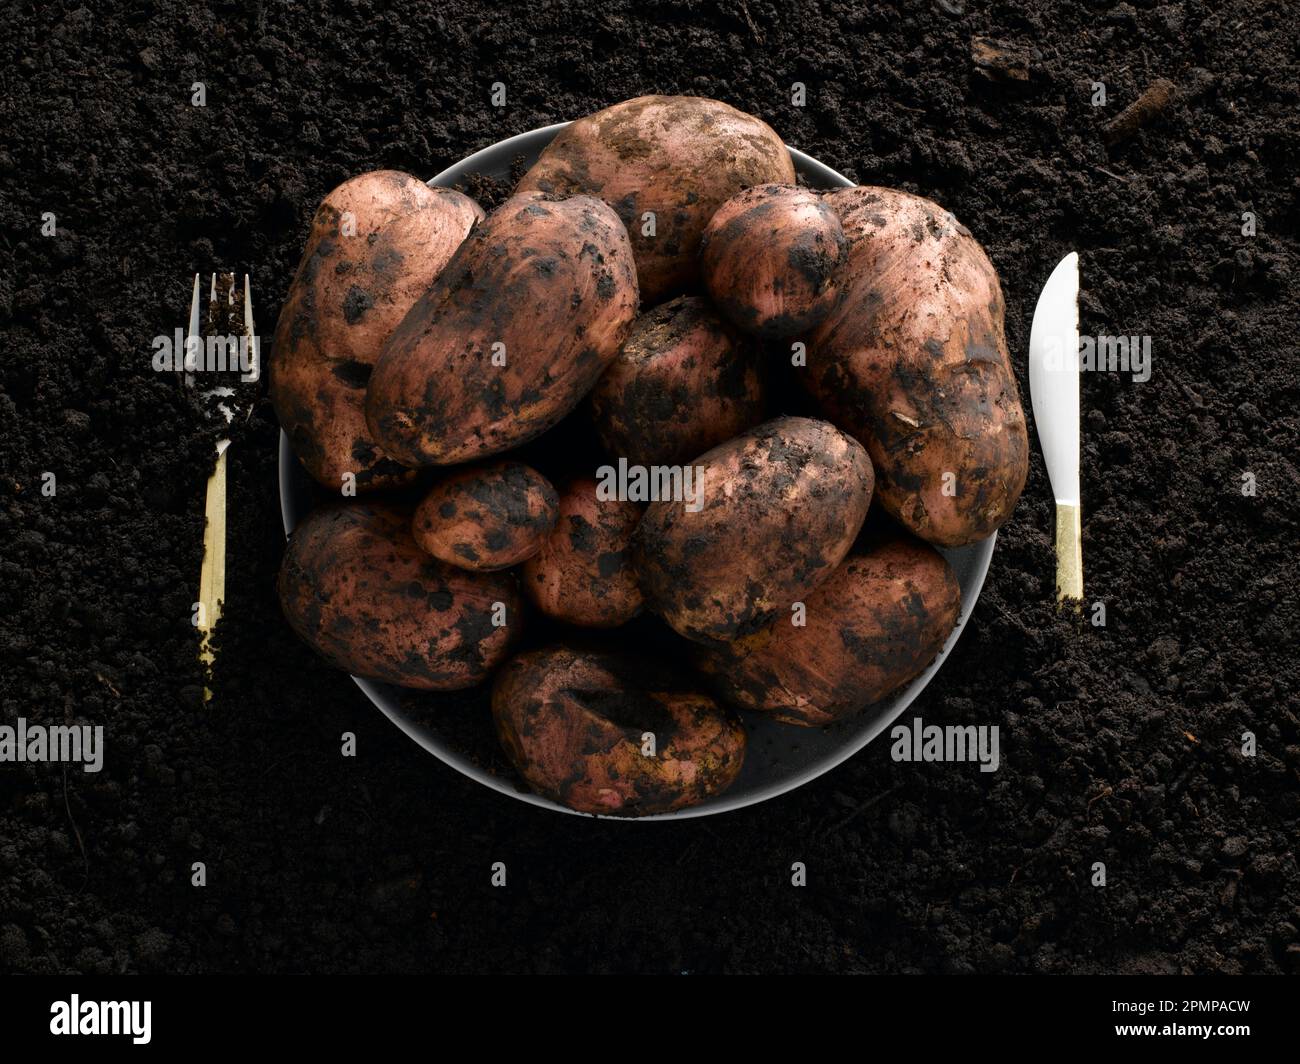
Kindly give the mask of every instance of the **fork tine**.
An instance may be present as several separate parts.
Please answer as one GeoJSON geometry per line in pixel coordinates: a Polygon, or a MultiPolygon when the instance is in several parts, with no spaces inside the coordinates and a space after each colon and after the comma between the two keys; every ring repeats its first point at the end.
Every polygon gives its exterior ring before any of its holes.
{"type": "Polygon", "coordinates": [[[197,336],[200,329],[200,276],[197,272],[194,276],[194,280],[187,336],[197,336]]]}
{"type": "Polygon", "coordinates": [[[194,280],[188,330],[186,334],[181,364],[184,372],[184,382],[187,388],[193,386],[193,376],[190,370],[192,363],[192,348],[199,341],[201,325],[200,320],[200,275],[196,272],[194,280]]]}
{"type": "Polygon", "coordinates": [[[250,356],[249,374],[246,379],[249,383],[260,380],[260,345],[255,330],[251,299],[251,286],[250,275],[245,274],[243,303],[244,311],[244,327],[248,340],[250,356]]]}

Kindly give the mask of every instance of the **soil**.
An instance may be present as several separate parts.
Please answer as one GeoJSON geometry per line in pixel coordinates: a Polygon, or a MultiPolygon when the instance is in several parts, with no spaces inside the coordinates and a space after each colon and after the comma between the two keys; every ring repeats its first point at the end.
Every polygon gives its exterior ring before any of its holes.
{"type": "Polygon", "coordinates": [[[327,15],[286,2],[103,15],[51,2],[11,18],[0,65],[0,329],[0,691],[4,722],[104,724],[106,767],[0,765],[0,969],[19,972],[481,971],[1274,972],[1300,969],[1297,521],[1300,83],[1289,4],[976,2],[790,5],[772,2],[537,5],[387,6],[359,0],[327,15]],[[1006,289],[1008,342],[1022,372],[1034,298],[1053,265],[1071,249],[1081,253],[1083,332],[1152,337],[1152,377],[1092,372],[1083,380],[1087,600],[1105,605],[1105,626],[1053,610],[1052,498],[1038,454],[971,623],[915,712],[927,722],[999,725],[1002,766],[894,763],[885,740],[790,796],[720,818],[667,824],[594,823],[539,810],[482,788],[425,755],[295,639],[278,611],[273,580],[283,547],[276,482],[277,423],[264,397],[230,449],[231,558],[214,702],[204,704],[192,626],[211,439],[171,377],[151,370],[151,340],[182,323],[194,270],[249,269],[263,332],[275,322],[317,201],[347,176],[382,166],[428,175],[501,138],[650,91],[716,96],[768,120],[788,141],[857,180],[918,191],[948,206],[988,249],[1006,289]],[[1105,127],[1159,77],[1192,87],[1109,147],[1105,127]],[[508,867],[506,888],[490,885],[494,861],[508,867]],[[790,885],[794,861],[806,863],[807,887],[790,885]],[[358,756],[340,757],[341,733],[351,731],[358,756]],[[489,105],[496,81],[507,86],[506,107],[489,105]],[[193,862],[206,864],[206,887],[191,885],[193,862]]]}

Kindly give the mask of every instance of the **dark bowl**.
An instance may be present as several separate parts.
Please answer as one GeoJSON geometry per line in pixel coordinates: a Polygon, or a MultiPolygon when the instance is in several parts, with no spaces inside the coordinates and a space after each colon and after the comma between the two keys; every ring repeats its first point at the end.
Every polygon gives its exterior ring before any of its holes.
{"type": "MultiPolygon", "coordinates": [[[[697,805],[670,813],[638,818],[643,821],[707,816],[734,810],[784,794],[830,770],[865,747],[902,714],[938,672],[957,641],[975,605],[988,571],[997,534],[973,545],[942,552],[953,567],[961,588],[962,607],[958,623],[937,659],[909,686],[853,719],[820,730],[784,725],[756,714],[744,713],[749,745],[740,778],[725,793],[697,805]]],[[[445,695],[416,695],[393,686],[353,677],[358,687],[404,733],[445,764],[477,782],[516,799],[559,812],[585,816],[527,790],[494,748],[486,689],[445,695]]],[[[476,153],[432,178],[430,185],[445,186],[465,185],[468,175],[476,173],[508,181],[512,164],[520,157],[529,166],[565,123],[561,123],[511,137],[476,153]]],[[[283,522],[287,535],[313,506],[314,484],[293,455],[284,432],[280,433],[279,476],[283,522]]],[[[819,188],[851,187],[853,182],[796,149],[789,148],[796,170],[810,187],[819,188]]]]}

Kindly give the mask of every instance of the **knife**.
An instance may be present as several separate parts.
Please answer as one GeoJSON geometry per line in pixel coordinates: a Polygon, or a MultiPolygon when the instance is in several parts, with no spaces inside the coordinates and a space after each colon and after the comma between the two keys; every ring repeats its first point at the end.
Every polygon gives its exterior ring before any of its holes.
{"type": "Polygon", "coordinates": [[[1081,543],[1081,506],[1079,476],[1080,426],[1079,404],[1078,255],[1072,251],[1054,268],[1039,297],[1032,322],[1029,349],[1029,378],[1031,402],[1040,443],[1056,505],[1057,599],[1081,603],[1083,594],[1081,543]]]}

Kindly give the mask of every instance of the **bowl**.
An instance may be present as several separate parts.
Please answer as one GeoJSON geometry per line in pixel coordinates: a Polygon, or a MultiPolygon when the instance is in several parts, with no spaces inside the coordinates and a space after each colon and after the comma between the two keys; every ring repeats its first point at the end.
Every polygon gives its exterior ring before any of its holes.
{"type": "MultiPolygon", "coordinates": [[[[673,812],[637,818],[600,816],[604,819],[643,821],[703,817],[736,810],[783,795],[826,773],[860,751],[902,715],[935,676],[954,647],[976,603],[988,571],[997,534],[960,549],[943,550],[959,581],[963,601],[958,622],[936,660],[912,683],[855,718],[820,729],[787,726],[753,713],[743,713],[749,740],[744,765],[736,782],[725,792],[699,804],[673,812]]],[[[354,682],[374,705],[405,734],[439,760],[478,783],[516,800],[570,815],[587,816],[533,793],[503,765],[465,743],[464,714],[489,711],[485,689],[480,693],[481,707],[466,706],[466,694],[422,696],[424,709],[413,709],[408,691],[354,676],[354,682]],[[450,707],[441,721],[435,705],[440,698],[450,707]],[[431,699],[436,712],[426,711],[431,699]]],[[[517,158],[530,165],[566,122],[516,135],[475,153],[432,178],[430,185],[449,187],[464,183],[471,173],[507,180],[517,158]]],[[[315,495],[313,483],[292,452],[286,434],[280,433],[279,478],[283,523],[287,536],[312,507],[315,495]]],[[[813,188],[851,187],[854,182],[791,146],[790,151],[797,173],[813,188]]]]}

